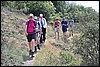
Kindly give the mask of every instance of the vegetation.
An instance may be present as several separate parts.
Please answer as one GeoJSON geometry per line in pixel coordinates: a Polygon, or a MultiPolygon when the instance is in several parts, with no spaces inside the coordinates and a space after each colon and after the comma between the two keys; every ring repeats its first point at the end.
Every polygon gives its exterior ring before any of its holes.
{"type": "MultiPolygon", "coordinates": [[[[61,20],[64,16],[67,19],[71,18],[70,17],[74,18],[75,22],[75,26],[74,28],[75,32],[79,32],[77,33],[81,35],[78,37],[73,37],[73,41],[71,44],[65,43],[62,40],[60,44],[56,42],[60,42],[58,41],[54,42],[54,40],[52,40],[50,41],[53,46],[59,45],[62,49],[66,45],[67,45],[70,46],[70,50],[69,51],[63,50],[58,52],[57,55],[50,50],[47,50],[46,52],[48,56],[49,57],[42,59],[46,62],[41,61],[40,64],[33,64],[36,65],[46,65],[61,66],[65,65],[63,66],[98,66],[99,64],[99,13],[90,7],[85,7],[81,5],[77,5],[74,3],[70,3],[66,1],[1,1],[1,65],[4,66],[8,65],[10,66],[19,65],[23,64],[24,59],[22,59],[23,54],[24,55],[28,55],[28,47],[26,39],[24,35],[25,22],[28,17],[27,18],[27,14],[32,13],[38,17],[41,12],[47,20],[48,23],[54,23],[54,18],[57,17],[61,20]],[[16,44],[21,45],[21,47],[16,46],[16,44]],[[75,45],[76,49],[71,48],[75,45]],[[78,58],[80,56],[83,58],[78,58]],[[46,61],[44,60],[49,59],[46,61]],[[16,10],[16,12],[13,11],[16,10]],[[64,45],[61,44],[66,44],[64,45]],[[49,54],[47,53],[50,52],[49,54]],[[78,57],[76,56],[79,55],[78,57]],[[74,52],[71,52],[72,51],[74,52]],[[22,55],[19,55],[20,54],[22,55]],[[55,63],[52,63],[53,62],[55,63]]],[[[47,37],[52,39],[53,35],[53,32],[49,32],[47,37]]],[[[51,26],[50,25],[49,30],[50,30],[53,31],[51,26]]],[[[39,51],[40,55],[44,53],[40,52],[39,51]]],[[[46,47],[42,48],[45,49],[45,48],[46,47]]],[[[35,62],[37,62],[36,60],[35,62]]],[[[37,55],[38,57],[38,54],[37,55]]]]}

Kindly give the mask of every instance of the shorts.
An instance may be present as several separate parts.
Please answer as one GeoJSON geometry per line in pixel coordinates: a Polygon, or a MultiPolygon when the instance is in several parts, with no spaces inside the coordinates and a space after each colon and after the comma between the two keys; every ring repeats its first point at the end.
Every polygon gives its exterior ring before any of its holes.
{"type": "Polygon", "coordinates": [[[27,38],[28,42],[31,42],[33,38],[34,39],[36,40],[36,34],[28,34],[27,38]]]}
{"type": "Polygon", "coordinates": [[[63,27],[62,29],[63,33],[66,32],[67,32],[67,28],[63,27]]]}
{"type": "Polygon", "coordinates": [[[73,30],[73,25],[70,25],[69,28],[69,30],[73,30]]]}
{"type": "Polygon", "coordinates": [[[55,30],[55,32],[59,32],[60,31],[59,28],[56,27],[55,30]]]}
{"type": "Polygon", "coordinates": [[[36,33],[36,38],[39,37],[40,31],[39,31],[37,32],[36,33]]]}

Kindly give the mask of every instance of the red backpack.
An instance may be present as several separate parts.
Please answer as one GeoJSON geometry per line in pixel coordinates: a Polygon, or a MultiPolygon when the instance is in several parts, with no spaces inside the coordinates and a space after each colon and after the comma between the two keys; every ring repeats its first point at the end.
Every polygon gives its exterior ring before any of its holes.
{"type": "Polygon", "coordinates": [[[55,27],[59,26],[59,22],[55,22],[55,27]]]}

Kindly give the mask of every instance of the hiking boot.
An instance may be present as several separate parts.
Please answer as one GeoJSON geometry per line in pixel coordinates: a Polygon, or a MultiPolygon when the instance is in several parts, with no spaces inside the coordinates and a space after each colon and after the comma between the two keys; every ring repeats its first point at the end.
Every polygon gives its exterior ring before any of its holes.
{"type": "Polygon", "coordinates": [[[35,53],[33,51],[31,56],[32,58],[36,55],[34,55],[35,53]]]}
{"type": "Polygon", "coordinates": [[[39,44],[37,44],[37,47],[40,51],[40,48],[39,44]]]}
{"type": "Polygon", "coordinates": [[[38,52],[37,51],[37,47],[35,45],[35,49],[34,53],[38,52]]]}
{"type": "Polygon", "coordinates": [[[29,56],[32,54],[32,50],[29,50],[29,56]]]}
{"type": "Polygon", "coordinates": [[[42,44],[44,42],[42,41],[39,43],[42,44]]]}

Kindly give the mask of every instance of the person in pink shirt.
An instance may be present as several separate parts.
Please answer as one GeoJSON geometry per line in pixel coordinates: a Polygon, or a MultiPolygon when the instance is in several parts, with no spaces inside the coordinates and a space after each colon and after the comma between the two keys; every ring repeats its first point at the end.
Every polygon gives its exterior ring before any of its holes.
{"type": "Polygon", "coordinates": [[[34,18],[33,14],[30,14],[29,18],[30,19],[26,21],[26,25],[25,32],[28,42],[30,51],[29,49],[29,55],[30,57],[34,57],[35,45],[36,35],[36,31],[35,30],[37,27],[37,23],[34,19],[34,18]]]}

